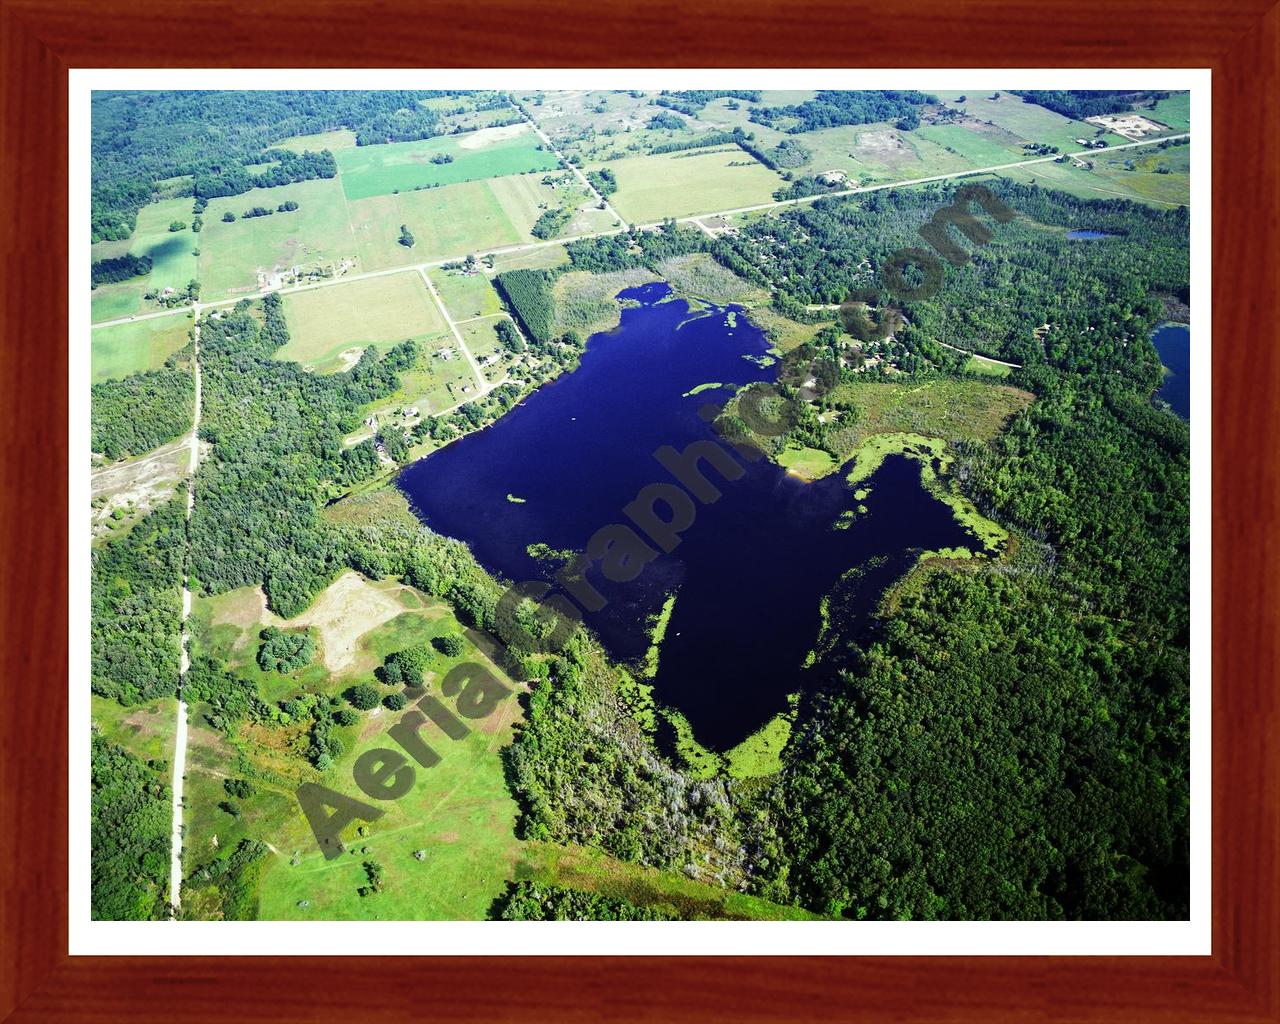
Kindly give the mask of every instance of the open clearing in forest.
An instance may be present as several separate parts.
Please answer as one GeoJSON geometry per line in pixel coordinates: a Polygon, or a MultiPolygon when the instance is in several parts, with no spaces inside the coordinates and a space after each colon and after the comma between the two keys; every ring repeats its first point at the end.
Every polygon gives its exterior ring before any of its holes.
{"type": "Polygon", "coordinates": [[[1001,433],[1010,417],[1028,406],[1034,398],[1031,394],[1018,388],[971,379],[946,379],[903,383],[863,381],[840,384],[831,392],[830,399],[834,407],[857,409],[859,416],[854,426],[834,432],[833,440],[841,454],[841,461],[847,459],[864,440],[876,434],[917,434],[954,441],[963,440],[986,441],[1001,433]]]}
{"type": "Polygon", "coordinates": [[[119,379],[148,370],[160,368],[169,356],[188,344],[191,321],[185,316],[176,315],[94,329],[91,338],[91,383],[97,383],[112,379],[119,379]]]}
{"type": "Polygon", "coordinates": [[[612,170],[618,180],[618,190],[609,201],[622,217],[633,223],[652,223],[667,217],[677,217],[768,202],[772,200],[773,192],[784,184],[780,176],[736,146],[722,151],[703,153],[695,151],[630,158],[603,165],[612,170]]]}
{"type": "Polygon", "coordinates": [[[359,639],[375,628],[401,615],[406,610],[394,593],[376,585],[349,569],[344,572],[301,615],[279,623],[289,627],[308,626],[317,629],[325,666],[333,673],[338,674],[348,671],[357,661],[359,639]]]}
{"type": "Polygon", "coordinates": [[[299,153],[307,151],[317,152],[326,149],[332,152],[356,147],[356,137],[353,131],[344,128],[313,134],[296,136],[271,144],[268,148],[285,150],[299,153]]]}
{"type": "Polygon", "coordinates": [[[559,165],[556,157],[544,149],[536,134],[527,125],[510,128],[484,129],[477,133],[441,136],[419,141],[360,147],[338,151],[335,155],[344,192],[348,199],[355,200],[421,188],[552,169],[559,165]],[[450,159],[446,162],[433,162],[433,157],[450,159]]]}
{"type": "Polygon", "coordinates": [[[274,354],[277,359],[295,361],[319,372],[332,372],[349,368],[342,354],[374,345],[382,352],[407,339],[432,340],[446,335],[449,329],[416,270],[400,274],[368,278],[283,295],[284,309],[290,332],[290,341],[274,354]]]}

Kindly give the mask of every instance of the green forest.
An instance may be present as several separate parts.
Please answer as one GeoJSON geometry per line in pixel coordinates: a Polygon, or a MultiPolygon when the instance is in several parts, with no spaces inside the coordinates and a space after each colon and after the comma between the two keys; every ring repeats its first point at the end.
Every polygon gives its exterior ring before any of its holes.
{"type": "Polygon", "coordinates": [[[144,453],[172,440],[188,430],[193,422],[195,397],[194,377],[189,364],[179,364],[174,356],[163,368],[93,385],[91,393],[91,449],[111,460],[144,453]]]}

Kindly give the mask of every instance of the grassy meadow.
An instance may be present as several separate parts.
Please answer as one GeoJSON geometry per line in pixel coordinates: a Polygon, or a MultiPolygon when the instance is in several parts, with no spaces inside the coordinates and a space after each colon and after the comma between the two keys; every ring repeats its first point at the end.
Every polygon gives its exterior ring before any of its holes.
{"type": "MultiPolygon", "coordinates": [[[[1008,92],[999,92],[999,99],[990,99],[993,94],[980,91],[965,93],[950,91],[939,91],[935,94],[949,106],[961,108],[972,117],[992,123],[1030,142],[1057,146],[1064,151],[1073,152],[1082,149],[1074,140],[1080,138],[1092,140],[1098,130],[1097,126],[1071,119],[1033,103],[1025,103],[1020,97],[1008,92]],[[956,102],[962,94],[966,97],[963,103],[956,102]]],[[[1122,144],[1128,140],[1111,132],[1100,136],[1110,145],[1122,144]]]]}
{"type": "Polygon", "coordinates": [[[319,179],[266,189],[256,189],[242,195],[211,199],[204,215],[204,229],[201,234],[200,280],[203,300],[230,298],[260,290],[259,272],[269,273],[277,268],[333,266],[343,260],[354,260],[356,249],[340,184],[336,179],[319,179]],[[298,202],[298,209],[291,212],[275,212],[270,216],[243,219],[243,212],[258,205],[274,211],[285,201],[298,202]],[[228,224],[221,219],[226,212],[234,213],[236,220],[228,224]]]}
{"type": "Polygon", "coordinates": [[[178,314],[98,328],[92,332],[91,347],[91,382],[97,383],[111,379],[121,379],[130,375],[161,367],[169,356],[188,344],[191,321],[186,315],[178,314]]]}
{"type": "Polygon", "coordinates": [[[607,164],[617,178],[619,188],[609,201],[623,218],[632,223],[652,223],[667,217],[678,217],[770,202],[774,191],[784,184],[780,176],[734,146],[728,150],[705,153],[696,151],[629,158],[607,164]]]}
{"type": "Polygon", "coordinates": [[[515,125],[410,142],[350,148],[335,153],[343,189],[348,199],[355,200],[428,186],[444,185],[508,175],[555,169],[559,163],[527,125],[515,125]],[[432,157],[451,157],[449,162],[434,163],[432,157]]]}
{"type": "Polygon", "coordinates": [[[321,372],[330,372],[348,368],[370,344],[383,351],[406,339],[435,339],[448,335],[448,327],[418,272],[410,272],[328,285],[284,294],[284,308],[291,340],[275,354],[278,359],[295,361],[321,372]]]}

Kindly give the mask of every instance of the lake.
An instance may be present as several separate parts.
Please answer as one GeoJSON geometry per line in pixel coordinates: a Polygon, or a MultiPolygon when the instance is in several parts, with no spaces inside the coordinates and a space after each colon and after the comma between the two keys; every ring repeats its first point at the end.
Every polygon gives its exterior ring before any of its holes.
{"type": "MultiPolygon", "coordinates": [[[[656,698],[686,715],[698,740],[716,751],[735,745],[786,706],[786,696],[804,686],[802,665],[820,633],[822,600],[851,568],[864,567],[857,584],[841,588],[841,619],[869,627],[883,588],[909,567],[919,550],[971,544],[974,539],[920,483],[918,465],[895,455],[866,484],[865,509],[845,528],[836,528],[843,514],[859,505],[841,473],[807,484],[767,461],[746,462],[743,476],[729,483],[705,468],[723,497],[703,506],[673,552],[656,558],[630,583],[607,583],[593,567],[587,577],[607,599],[606,607],[583,616],[614,657],[628,662],[642,658],[649,645],[649,625],[670,593],[677,594],[654,682],[656,698]]],[[[716,437],[698,411],[707,401],[725,401],[727,389],[693,390],[712,383],[736,387],[773,378],[776,368],[753,361],[766,354],[769,342],[738,307],[714,307],[694,314],[661,283],[619,293],[637,305],[624,309],[619,329],[591,337],[578,368],[543,387],[491,426],[462,438],[403,470],[398,482],[418,516],[436,531],[466,541],[487,570],[509,580],[550,579],[553,566],[533,558],[526,549],[533,543],[580,551],[599,527],[626,521],[622,510],[646,484],[675,482],[653,455],[664,444],[682,450],[692,442],[716,437]]]]}
{"type": "Polygon", "coordinates": [[[1180,417],[1189,421],[1190,403],[1190,333],[1188,325],[1176,324],[1164,324],[1157,328],[1152,338],[1166,372],[1161,386],[1156,393],[1157,397],[1167,402],[1180,417]]]}
{"type": "Polygon", "coordinates": [[[1068,231],[1066,237],[1070,240],[1094,240],[1112,237],[1116,237],[1115,234],[1088,229],[1078,229],[1068,231]]]}

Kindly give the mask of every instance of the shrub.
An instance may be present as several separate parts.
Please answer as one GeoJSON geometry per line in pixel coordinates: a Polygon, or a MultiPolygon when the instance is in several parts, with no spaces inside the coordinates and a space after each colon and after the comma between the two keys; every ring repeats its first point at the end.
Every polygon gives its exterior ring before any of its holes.
{"type": "Polygon", "coordinates": [[[464,645],[460,637],[450,634],[434,637],[431,642],[433,647],[442,654],[448,657],[457,657],[462,653],[464,645]]]}
{"type": "Polygon", "coordinates": [[[371,710],[380,703],[380,695],[377,689],[368,684],[358,684],[347,690],[347,698],[354,707],[360,710],[371,710]]]}
{"type": "MultiPolygon", "coordinates": [[[[311,661],[315,651],[314,643],[307,633],[287,633],[273,626],[268,626],[261,631],[260,637],[263,641],[257,659],[259,667],[264,671],[273,671],[283,673],[291,673],[303,667],[311,661]]],[[[296,713],[290,710],[291,715],[296,713]]]]}

